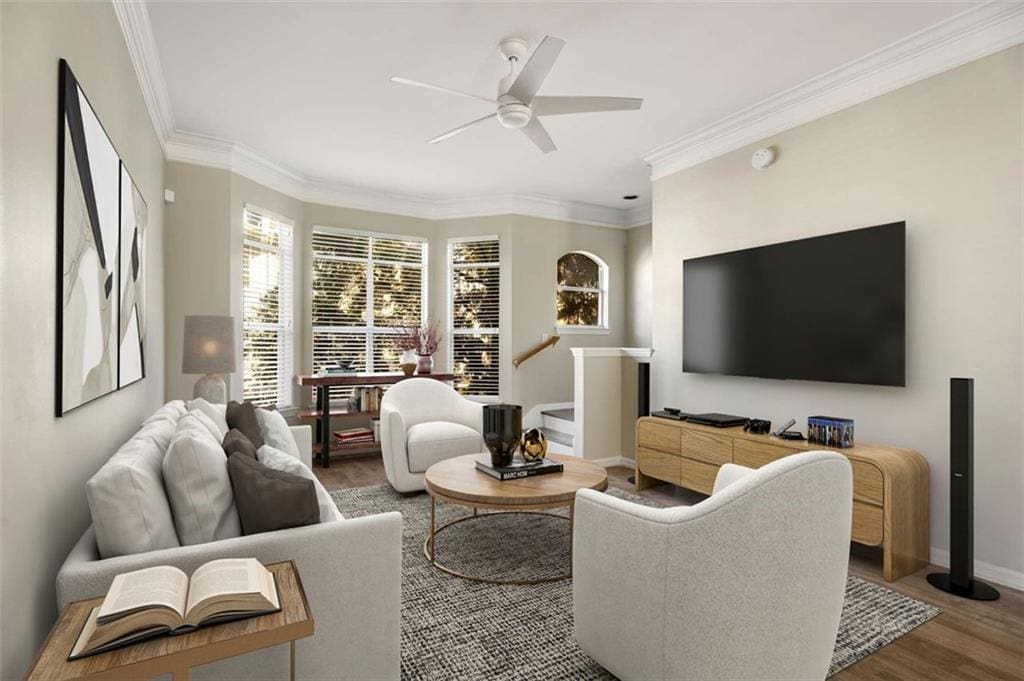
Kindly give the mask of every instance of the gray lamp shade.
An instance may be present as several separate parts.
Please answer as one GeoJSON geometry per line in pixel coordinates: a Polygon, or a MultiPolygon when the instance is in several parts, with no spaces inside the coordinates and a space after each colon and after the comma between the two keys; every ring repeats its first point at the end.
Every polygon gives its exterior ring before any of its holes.
{"type": "Polygon", "coordinates": [[[183,374],[224,374],[236,372],[235,353],[235,327],[234,318],[230,316],[188,315],[185,319],[182,370],[183,374]]]}

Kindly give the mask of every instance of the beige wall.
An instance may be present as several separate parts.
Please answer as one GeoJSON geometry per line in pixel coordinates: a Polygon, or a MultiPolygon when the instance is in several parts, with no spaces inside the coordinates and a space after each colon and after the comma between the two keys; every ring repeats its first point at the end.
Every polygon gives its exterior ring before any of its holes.
{"type": "Polygon", "coordinates": [[[650,347],[652,331],[653,281],[652,225],[642,225],[630,229],[627,233],[625,257],[627,284],[626,329],[624,342],[627,347],[650,347]]]}
{"type": "Polygon", "coordinates": [[[791,417],[803,424],[810,413],[829,413],[856,419],[858,439],[908,446],[921,452],[931,464],[931,543],[939,560],[948,544],[948,377],[976,377],[975,555],[988,575],[1017,580],[1024,569],[1022,398],[1022,116],[1023,48],[1018,46],[797,128],[654,183],[654,242],[653,403],[690,410],[730,412],[781,421],[791,417]],[[895,388],[681,374],[681,261],[686,258],[900,220],[907,221],[907,387],[895,388]],[[750,168],[751,149],[769,144],[779,148],[779,161],[764,172],[750,168]]]}
{"type": "Polygon", "coordinates": [[[227,171],[172,162],[168,162],[165,173],[165,186],[175,192],[175,203],[163,205],[166,228],[166,247],[164,251],[165,279],[165,346],[166,398],[171,399],[191,398],[193,385],[199,377],[181,374],[184,316],[192,314],[229,314],[231,307],[231,271],[228,256],[231,251],[231,231],[225,227],[231,223],[230,194],[231,174],[227,171]]]}
{"type": "MultiPolygon", "coordinates": [[[[424,238],[428,241],[428,315],[447,326],[446,258],[449,238],[472,236],[498,236],[502,243],[502,339],[500,344],[502,399],[529,407],[539,403],[572,401],[572,346],[622,345],[626,337],[627,273],[625,257],[626,231],[515,215],[437,221],[302,202],[230,172],[175,162],[167,163],[167,187],[176,191],[176,202],[167,209],[168,234],[173,235],[165,255],[167,266],[167,398],[189,397],[196,377],[180,374],[183,315],[201,313],[241,315],[240,282],[242,208],[247,202],[290,219],[295,223],[296,303],[295,356],[298,370],[309,371],[312,365],[311,342],[306,321],[311,317],[311,231],[317,225],[424,238]],[[603,259],[609,266],[610,333],[601,335],[565,335],[556,347],[545,351],[515,371],[510,359],[540,340],[542,333],[554,333],[555,264],[559,256],[571,250],[586,250],[603,259]]],[[[446,341],[435,357],[436,371],[448,369],[446,341]]],[[[241,395],[241,371],[231,377],[231,395],[241,395]]],[[[312,400],[307,390],[301,397],[304,404],[312,400]]]]}
{"type": "Polygon", "coordinates": [[[4,3],[2,9],[2,142],[3,156],[2,389],[2,417],[0,421],[2,468],[2,606],[0,616],[3,655],[0,679],[21,678],[56,616],[54,578],[66,555],[90,522],[83,484],[161,402],[164,393],[163,300],[162,153],[150,121],[113,8],[109,3],[4,3]],[[148,204],[147,261],[147,378],[60,418],[54,418],[56,197],[58,59],[67,59],[148,204]]]}

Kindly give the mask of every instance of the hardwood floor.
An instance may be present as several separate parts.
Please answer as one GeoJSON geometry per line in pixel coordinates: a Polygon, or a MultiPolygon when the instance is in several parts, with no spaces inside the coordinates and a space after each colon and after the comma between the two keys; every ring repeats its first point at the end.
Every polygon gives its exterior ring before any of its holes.
{"type": "MultiPolygon", "coordinates": [[[[940,615],[833,677],[837,681],[900,681],[912,679],[926,679],[938,681],[981,680],[1024,680],[1024,593],[1000,585],[1001,598],[994,602],[977,602],[958,598],[932,588],[926,581],[926,574],[940,568],[930,567],[888,585],[882,580],[880,553],[852,544],[850,568],[851,574],[882,584],[893,590],[936,605],[944,609],[940,615]]],[[[331,469],[315,468],[317,476],[328,490],[387,483],[380,456],[365,456],[351,459],[333,459],[331,469]]],[[[662,484],[639,494],[665,505],[694,504],[705,498],[702,494],[662,484]]],[[[629,468],[613,467],[608,469],[610,485],[636,494],[634,486],[626,480],[633,473],[629,468]]]]}

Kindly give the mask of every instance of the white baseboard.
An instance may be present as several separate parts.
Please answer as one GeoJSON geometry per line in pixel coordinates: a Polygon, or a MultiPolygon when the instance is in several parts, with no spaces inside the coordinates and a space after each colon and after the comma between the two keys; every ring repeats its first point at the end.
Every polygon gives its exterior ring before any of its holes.
{"type": "Polygon", "coordinates": [[[620,456],[621,457],[609,457],[602,459],[591,460],[591,462],[606,468],[614,466],[623,466],[631,469],[635,469],[635,463],[632,459],[628,459],[620,456]]]}
{"type": "MultiPolygon", "coordinates": [[[[1008,587],[1024,591],[1024,573],[981,561],[974,560],[974,572],[976,577],[1008,587]]],[[[930,563],[945,568],[949,568],[949,551],[931,547],[930,552],[930,563]]]]}

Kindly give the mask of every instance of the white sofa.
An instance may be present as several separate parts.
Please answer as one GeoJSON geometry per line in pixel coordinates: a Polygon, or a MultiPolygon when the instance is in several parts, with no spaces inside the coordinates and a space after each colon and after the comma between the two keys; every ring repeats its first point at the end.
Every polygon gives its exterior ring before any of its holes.
{"type": "Polygon", "coordinates": [[[482,433],[482,404],[464,398],[450,387],[435,379],[417,378],[399,382],[386,392],[381,403],[380,423],[383,461],[387,478],[394,489],[404,494],[425,489],[423,474],[431,464],[457,456],[485,451],[482,433]]]}
{"type": "Polygon", "coordinates": [[[755,470],[727,464],[721,468],[711,497],[693,507],[649,508],[590,490],[581,490],[576,496],[573,566],[573,607],[575,634],[581,649],[623,681],[731,679],[825,679],[830,664],[845,593],[851,525],[852,481],[850,463],[843,457],[831,452],[809,452],[786,457],[755,470]]]}
{"type": "MultiPolygon", "coordinates": [[[[314,680],[341,679],[399,679],[400,671],[401,540],[402,522],[400,513],[387,513],[196,544],[102,558],[93,525],[78,541],[57,575],[56,586],[59,609],[71,602],[102,595],[118,573],[158,565],[173,565],[189,573],[208,560],[230,557],[254,557],[266,564],[290,559],[297,565],[315,622],[315,635],[297,642],[296,678],[314,680]]],[[[200,667],[193,672],[193,679],[248,680],[288,678],[289,648],[285,645],[200,667]]],[[[166,420],[176,420],[184,410],[180,402],[164,405],[121,450],[147,448],[148,454],[165,454],[169,443],[166,420]]],[[[311,433],[309,425],[291,428],[302,463],[311,464],[311,433]]]]}

